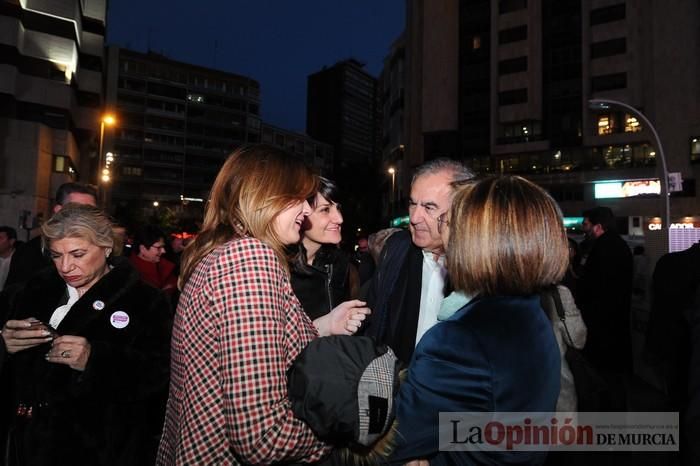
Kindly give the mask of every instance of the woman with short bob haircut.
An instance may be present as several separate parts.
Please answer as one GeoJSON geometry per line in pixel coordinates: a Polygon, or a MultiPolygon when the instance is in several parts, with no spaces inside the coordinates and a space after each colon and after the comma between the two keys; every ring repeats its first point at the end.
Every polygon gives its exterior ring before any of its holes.
{"type": "Polygon", "coordinates": [[[456,289],[471,295],[529,295],[560,281],[568,266],[568,243],[559,208],[549,195],[536,185],[520,177],[491,178],[459,188],[454,196],[452,216],[449,221],[449,242],[447,246],[447,265],[451,283],[456,289]]]}
{"type": "Polygon", "coordinates": [[[545,460],[545,452],[479,451],[445,451],[438,448],[439,412],[551,412],[555,410],[560,386],[560,354],[550,321],[540,305],[539,291],[560,281],[567,268],[567,241],[559,210],[555,202],[543,189],[518,176],[488,177],[456,188],[451,209],[438,216],[438,228],[447,247],[446,258],[450,281],[456,292],[444,300],[438,317],[440,321],[425,334],[418,344],[396,401],[398,433],[392,462],[405,462],[415,459],[427,459],[432,464],[539,464],[545,460]]]}
{"type": "Polygon", "coordinates": [[[302,223],[311,210],[307,200],[317,192],[317,178],[299,159],[279,149],[264,145],[254,145],[235,151],[223,165],[213,185],[201,232],[184,253],[180,284],[182,289],[173,329],[171,367],[172,375],[164,429],[157,458],[157,465],[212,464],[269,464],[293,460],[316,461],[329,451],[305,423],[293,416],[287,390],[287,371],[298,354],[310,341],[320,335],[351,333],[360,326],[359,318],[369,311],[352,301],[313,322],[305,314],[290,285],[285,247],[299,242],[302,223]]]}

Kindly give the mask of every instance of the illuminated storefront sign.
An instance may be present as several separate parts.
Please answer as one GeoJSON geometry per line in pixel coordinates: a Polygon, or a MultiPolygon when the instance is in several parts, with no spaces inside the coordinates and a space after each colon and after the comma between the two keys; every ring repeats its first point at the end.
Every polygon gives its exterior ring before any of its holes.
{"type": "MultiPolygon", "coordinates": [[[[671,223],[670,229],[694,229],[699,227],[692,223],[671,223]]],[[[650,223],[647,228],[652,231],[662,230],[663,227],[661,223],[650,223]]]]}
{"type": "Polygon", "coordinates": [[[661,190],[659,179],[646,179],[644,180],[622,181],[614,181],[598,182],[594,184],[594,197],[597,199],[622,198],[633,197],[645,195],[659,195],[661,190]]]}
{"type": "Polygon", "coordinates": [[[563,223],[565,228],[580,228],[582,223],[583,223],[583,217],[563,217],[563,223]]]}
{"type": "Polygon", "coordinates": [[[402,217],[397,217],[391,220],[390,222],[390,226],[393,227],[407,227],[409,223],[409,216],[404,216],[402,217]]]}
{"type": "MultiPolygon", "coordinates": [[[[700,217],[681,217],[678,221],[670,223],[670,229],[675,230],[685,230],[700,229],[700,217]]],[[[658,217],[654,217],[649,219],[647,223],[647,229],[650,231],[660,231],[664,228],[661,219],[658,217]]]]}

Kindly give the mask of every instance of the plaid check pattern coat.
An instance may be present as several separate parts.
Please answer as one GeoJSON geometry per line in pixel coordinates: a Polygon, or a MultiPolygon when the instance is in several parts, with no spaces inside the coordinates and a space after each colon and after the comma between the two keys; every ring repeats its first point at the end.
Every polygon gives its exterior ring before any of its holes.
{"type": "Polygon", "coordinates": [[[183,290],[176,313],[172,341],[170,390],[164,428],[157,459],[157,465],[211,465],[266,464],[289,461],[316,461],[331,450],[312,433],[304,422],[294,417],[287,394],[287,370],[305,345],[318,335],[292,290],[288,276],[272,249],[256,238],[236,238],[215,249],[199,263],[183,290]]]}

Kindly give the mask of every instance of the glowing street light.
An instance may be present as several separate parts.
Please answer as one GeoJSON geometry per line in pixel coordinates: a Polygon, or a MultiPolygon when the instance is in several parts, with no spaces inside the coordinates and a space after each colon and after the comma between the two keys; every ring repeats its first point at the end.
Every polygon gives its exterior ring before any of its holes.
{"type": "MultiPolygon", "coordinates": [[[[105,166],[103,162],[104,134],[105,126],[114,126],[116,123],[116,118],[111,114],[104,114],[100,121],[100,131],[98,155],[98,173],[102,172],[101,178],[102,182],[106,184],[110,181],[110,175],[109,171],[105,166]]],[[[103,206],[106,201],[106,196],[103,191],[102,196],[103,206]]],[[[113,154],[109,153],[110,157],[113,154]]],[[[111,162],[108,158],[108,163],[111,162]]]]}
{"type": "Polygon", "coordinates": [[[101,170],[102,166],[103,152],[104,136],[104,132],[105,126],[114,126],[116,123],[116,119],[113,115],[109,114],[105,114],[101,119],[100,124],[100,128],[99,151],[98,155],[99,167],[101,170]]]}
{"type": "Polygon", "coordinates": [[[388,168],[387,173],[391,175],[391,187],[390,206],[391,214],[392,216],[394,212],[395,194],[395,181],[396,169],[392,166],[388,168]]]}

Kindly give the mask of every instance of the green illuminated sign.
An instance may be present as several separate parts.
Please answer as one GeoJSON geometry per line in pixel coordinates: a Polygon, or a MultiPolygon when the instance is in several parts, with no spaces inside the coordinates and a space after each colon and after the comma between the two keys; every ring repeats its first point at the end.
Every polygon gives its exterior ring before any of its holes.
{"type": "Polygon", "coordinates": [[[390,222],[390,226],[393,227],[404,227],[409,225],[409,216],[404,216],[402,217],[397,217],[391,220],[390,222]]]}
{"type": "Polygon", "coordinates": [[[577,227],[581,226],[581,225],[583,221],[583,217],[563,217],[563,223],[565,227],[566,228],[577,227]]]}

